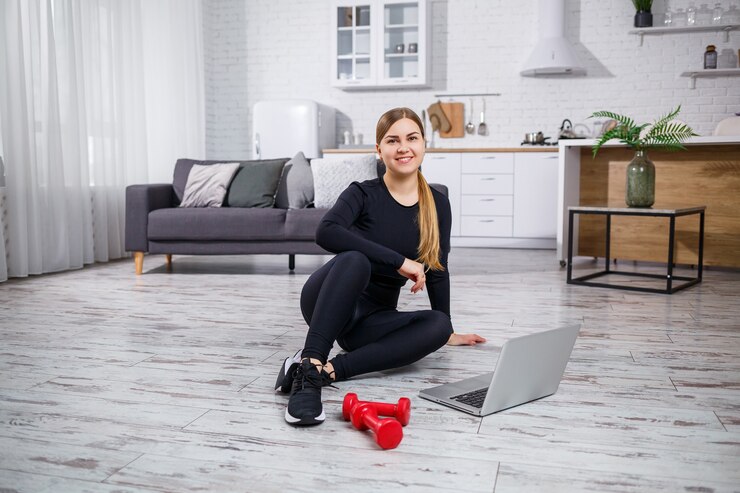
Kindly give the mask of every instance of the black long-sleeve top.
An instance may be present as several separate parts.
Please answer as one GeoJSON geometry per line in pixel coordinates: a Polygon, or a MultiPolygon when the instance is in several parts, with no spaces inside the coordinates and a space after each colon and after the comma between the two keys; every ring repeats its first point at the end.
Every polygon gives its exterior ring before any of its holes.
{"type": "MultiPolygon", "coordinates": [[[[324,217],[318,227],[316,235],[316,244],[331,252],[358,251],[370,258],[372,269],[371,280],[365,293],[377,302],[396,308],[400,291],[408,279],[397,272],[406,258],[414,260],[418,257],[419,232],[418,221],[418,204],[405,206],[397,202],[391,195],[382,178],[361,182],[354,182],[342,193],[335,204],[324,217]]],[[[447,263],[450,249],[451,210],[449,201],[445,195],[432,188],[439,224],[441,261],[444,271],[428,270],[426,274],[426,288],[432,309],[442,311],[450,318],[450,298],[449,275],[447,263]]]]}

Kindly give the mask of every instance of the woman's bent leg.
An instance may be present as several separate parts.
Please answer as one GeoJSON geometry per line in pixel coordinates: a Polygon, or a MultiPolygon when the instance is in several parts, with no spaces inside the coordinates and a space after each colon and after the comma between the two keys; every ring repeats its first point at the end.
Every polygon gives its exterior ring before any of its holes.
{"type": "Polygon", "coordinates": [[[309,326],[302,357],[317,359],[325,363],[335,340],[351,320],[359,297],[369,282],[371,269],[369,260],[364,254],[355,251],[341,252],[313,274],[306,283],[301,294],[301,308],[303,315],[309,326]]]}
{"type": "Polygon", "coordinates": [[[288,423],[296,425],[314,425],[322,423],[325,417],[321,400],[321,389],[324,384],[324,379],[321,374],[321,365],[314,365],[316,359],[324,365],[334,342],[344,328],[350,323],[360,296],[370,279],[370,261],[365,255],[358,252],[351,251],[341,253],[312,275],[306,283],[301,295],[301,307],[304,317],[310,325],[301,360],[292,376],[291,396],[285,412],[285,418],[288,423]]]}
{"type": "Polygon", "coordinates": [[[361,374],[401,367],[419,360],[443,346],[449,338],[453,331],[450,319],[442,312],[431,310],[412,312],[398,312],[394,310],[375,313],[362,320],[342,337],[342,342],[351,352],[337,355],[332,362],[338,380],[344,380],[361,374]]]}

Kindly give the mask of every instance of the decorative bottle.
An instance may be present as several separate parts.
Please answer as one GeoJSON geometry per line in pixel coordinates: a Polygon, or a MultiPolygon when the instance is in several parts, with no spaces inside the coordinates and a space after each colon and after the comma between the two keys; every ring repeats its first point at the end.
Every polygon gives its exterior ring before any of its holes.
{"type": "Polygon", "coordinates": [[[704,69],[717,69],[717,60],[718,56],[714,45],[708,45],[704,54],[704,69]]]}

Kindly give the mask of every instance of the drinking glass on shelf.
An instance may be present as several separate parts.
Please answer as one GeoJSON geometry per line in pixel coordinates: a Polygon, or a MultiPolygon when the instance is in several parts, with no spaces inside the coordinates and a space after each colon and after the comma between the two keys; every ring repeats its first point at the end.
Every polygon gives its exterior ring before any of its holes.
{"type": "Polygon", "coordinates": [[[690,3],[686,11],[686,25],[688,26],[692,26],[696,25],[696,8],[693,3],[690,3]]]}
{"type": "Polygon", "coordinates": [[[665,3],[665,11],[663,15],[663,25],[666,27],[671,27],[672,25],[672,18],[673,14],[670,8],[669,1],[670,0],[665,0],[664,5],[665,3]]]}
{"type": "Polygon", "coordinates": [[[713,10],[712,23],[716,25],[718,25],[722,23],[722,16],[724,12],[722,8],[720,3],[716,3],[714,8],[713,10]]]}
{"type": "Polygon", "coordinates": [[[682,8],[678,8],[672,17],[672,27],[685,27],[687,23],[687,18],[686,14],[682,8]]]}

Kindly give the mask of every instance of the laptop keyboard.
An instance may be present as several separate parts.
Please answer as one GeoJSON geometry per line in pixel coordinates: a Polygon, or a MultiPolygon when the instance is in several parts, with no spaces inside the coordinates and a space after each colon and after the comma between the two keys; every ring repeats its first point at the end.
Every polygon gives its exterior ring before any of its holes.
{"type": "Polygon", "coordinates": [[[481,408],[485,399],[486,395],[488,391],[488,386],[480,389],[451,397],[451,399],[476,408],[481,408]]]}

